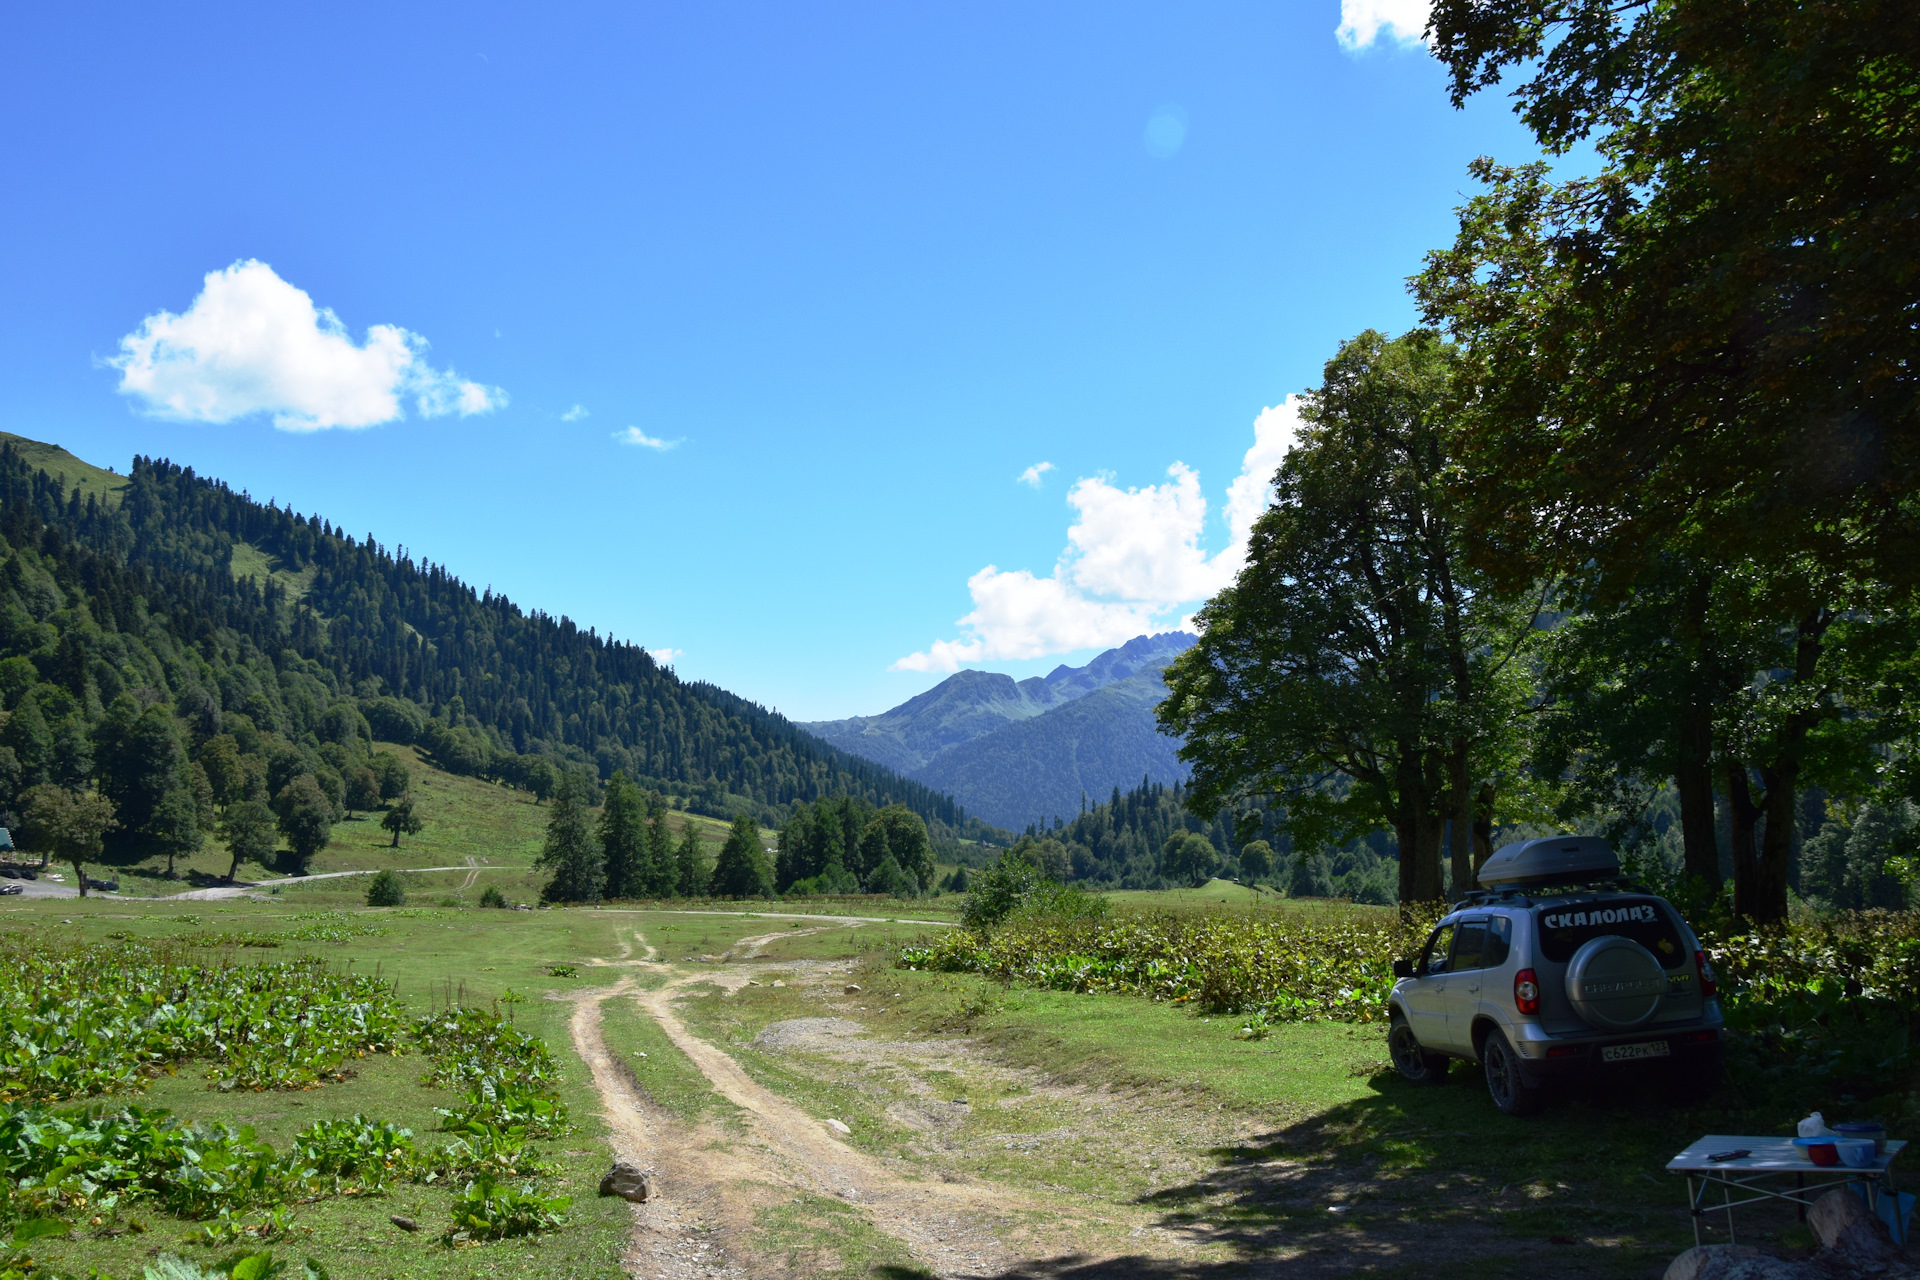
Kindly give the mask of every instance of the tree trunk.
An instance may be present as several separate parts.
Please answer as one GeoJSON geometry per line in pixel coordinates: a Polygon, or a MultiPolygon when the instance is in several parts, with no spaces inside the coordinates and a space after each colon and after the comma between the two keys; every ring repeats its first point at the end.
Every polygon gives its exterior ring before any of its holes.
{"type": "Polygon", "coordinates": [[[1473,855],[1473,815],[1466,743],[1455,741],[1448,760],[1449,785],[1448,792],[1450,809],[1447,834],[1451,857],[1452,893],[1457,900],[1475,885],[1475,869],[1473,855]]]}
{"type": "Polygon", "coordinates": [[[1703,883],[1711,894],[1717,894],[1722,884],[1718,855],[1711,758],[1712,740],[1711,707],[1702,699],[1684,708],[1679,757],[1674,771],[1680,805],[1685,878],[1703,883]]]}
{"type": "Polygon", "coordinates": [[[75,872],[79,895],[82,899],[88,896],[88,883],[83,863],[76,860],[73,864],[75,872]]]}
{"type": "Polygon", "coordinates": [[[1726,783],[1729,806],[1729,820],[1734,886],[1734,910],[1737,915],[1752,920],[1758,907],[1758,871],[1755,847],[1755,829],[1759,812],[1752,799],[1745,762],[1733,761],[1726,765],[1726,783]]]}
{"type": "Polygon", "coordinates": [[[1482,783],[1476,794],[1472,826],[1474,857],[1473,869],[1476,877],[1492,853],[1493,819],[1496,790],[1493,782],[1482,783]]]}
{"type": "Polygon", "coordinates": [[[1796,781],[1800,766],[1797,758],[1788,757],[1772,768],[1763,767],[1761,771],[1766,790],[1763,802],[1766,821],[1753,879],[1754,889],[1751,910],[1742,913],[1755,923],[1762,924],[1783,922],[1788,915],[1788,886],[1793,838],[1796,824],[1795,803],[1797,795],[1796,781]]]}

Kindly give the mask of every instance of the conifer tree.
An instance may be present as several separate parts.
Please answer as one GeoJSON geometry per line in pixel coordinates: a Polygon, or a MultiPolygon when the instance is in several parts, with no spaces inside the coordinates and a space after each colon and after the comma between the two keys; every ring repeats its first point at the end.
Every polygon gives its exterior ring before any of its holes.
{"type": "Polygon", "coordinates": [[[711,880],[711,891],[715,896],[734,897],[774,897],[773,872],[758,833],[758,825],[751,815],[741,814],[734,819],[726,842],[716,862],[711,880]]]}
{"type": "Polygon", "coordinates": [[[649,793],[650,814],[647,837],[647,871],[649,892],[658,897],[671,897],[682,892],[680,871],[671,830],[667,822],[668,807],[656,793],[649,793]]]}
{"type": "Polygon", "coordinates": [[[600,899],[605,879],[605,870],[600,851],[589,830],[581,780],[572,773],[561,774],[553,794],[546,842],[535,865],[555,873],[541,895],[548,902],[592,902],[600,899]]]}
{"type": "Polygon", "coordinates": [[[648,847],[644,799],[638,787],[630,781],[624,771],[616,770],[609,781],[597,826],[597,833],[602,849],[605,872],[604,894],[609,898],[628,898],[646,895],[652,890],[647,862],[648,847]]]}
{"type": "Polygon", "coordinates": [[[684,824],[683,835],[676,854],[677,888],[681,896],[690,897],[703,896],[708,890],[708,873],[696,824],[689,820],[684,824]]]}

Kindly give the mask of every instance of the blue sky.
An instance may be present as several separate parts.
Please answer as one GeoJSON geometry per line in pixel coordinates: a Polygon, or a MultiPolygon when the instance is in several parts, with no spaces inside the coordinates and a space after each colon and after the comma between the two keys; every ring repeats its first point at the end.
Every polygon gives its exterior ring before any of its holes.
{"type": "Polygon", "coordinates": [[[123,469],[135,452],[164,456],[446,565],[466,580],[674,655],[676,667],[807,720],[878,711],[928,687],[959,662],[1027,676],[1185,617],[1236,565],[1235,544],[1287,439],[1288,405],[1346,335],[1414,322],[1403,279],[1450,236],[1472,156],[1535,154],[1498,94],[1453,111],[1437,64],[1401,34],[1419,25],[1419,0],[1346,0],[1338,0],[1248,4],[642,5],[10,6],[0,18],[0,426],[123,469]]]}

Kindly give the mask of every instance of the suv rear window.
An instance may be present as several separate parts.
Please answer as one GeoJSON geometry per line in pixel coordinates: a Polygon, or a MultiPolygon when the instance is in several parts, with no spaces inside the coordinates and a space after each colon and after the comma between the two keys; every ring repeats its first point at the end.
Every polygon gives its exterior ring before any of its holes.
{"type": "Polygon", "coordinates": [[[1541,955],[1552,963],[1566,963],[1583,944],[1596,937],[1611,935],[1625,936],[1650,950],[1668,970],[1678,968],[1688,960],[1680,935],[1664,907],[1653,899],[1626,897],[1540,908],[1536,914],[1541,955]]]}

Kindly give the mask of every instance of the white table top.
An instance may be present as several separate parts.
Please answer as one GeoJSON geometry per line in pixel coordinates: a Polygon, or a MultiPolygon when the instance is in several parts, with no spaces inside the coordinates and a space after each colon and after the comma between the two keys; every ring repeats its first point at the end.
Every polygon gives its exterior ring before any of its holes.
{"type": "Polygon", "coordinates": [[[1844,1165],[1817,1166],[1789,1138],[1728,1135],[1708,1135],[1686,1148],[1665,1166],[1669,1172],[1733,1172],[1744,1171],[1808,1173],[1822,1175],[1861,1175],[1886,1171],[1892,1161],[1907,1144],[1902,1140],[1887,1140],[1883,1149],[1869,1165],[1857,1168],[1844,1165]],[[1745,1158],[1717,1162],[1706,1159],[1711,1154],[1743,1148],[1753,1153],[1745,1158]]]}

